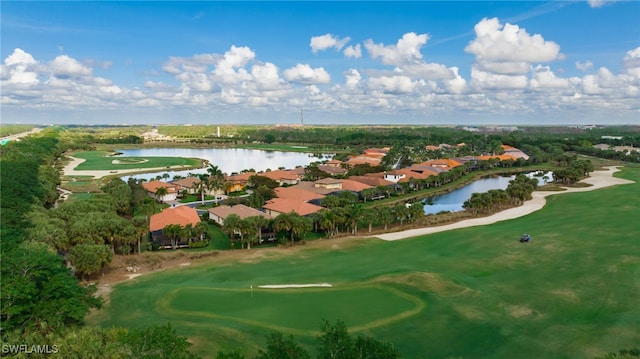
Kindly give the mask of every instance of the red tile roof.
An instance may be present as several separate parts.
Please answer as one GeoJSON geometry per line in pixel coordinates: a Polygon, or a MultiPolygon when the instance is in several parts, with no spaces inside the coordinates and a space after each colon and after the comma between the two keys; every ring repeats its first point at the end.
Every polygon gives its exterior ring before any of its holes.
{"type": "Polygon", "coordinates": [[[183,188],[193,188],[197,186],[201,181],[198,177],[189,177],[171,182],[173,184],[183,188]]]}
{"type": "Polygon", "coordinates": [[[150,223],[149,228],[151,232],[161,230],[168,225],[173,224],[177,224],[184,227],[188,224],[194,225],[200,222],[200,217],[195,209],[187,206],[180,206],[176,207],[165,208],[161,213],[155,214],[150,217],[150,223]]]}
{"type": "Polygon", "coordinates": [[[516,160],[517,158],[518,157],[511,155],[507,154],[503,154],[501,155],[488,155],[478,156],[478,159],[481,160],[488,160],[492,158],[495,158],[501,161],[508,160],[516,160]]]}
{"type": "Polygon", "coordinates": [[[263,212],[253,208],[240,204],[232,206],[228,206],[224,205],[208,209],[208,212],[213,214],[223,219],[234,213],[242,219],[254,216],[262,216],[266,218],[271,218],[271,216],[263,212]]]}
{"type": "Polygon", "coordinates": [[[266,203],[263,207],[266,209],[274,211],[280,213],[289,213],[293,211],[302,216],[308,215],[316,212],[324,208],[323,207],[315,205],[305,202],[295,200],[283,198],[274,198],[266,203]]]}
{"type": "Polygon", "coordinates": [[[346,179],[345,180],[341,180],[342,184],[342,190],[346,190],[350,191],[359,192],[365,189],[370,188],[373,186],[364,183],[352,180],[346,179]]]}
{"type": "Polygon", "coordinates": [[[156,193],[157,189],[161,187],[163,187],[167,188],[168,192],[171,193],[176,192],[177,188],[177,186],[173,184],[155,180],[153,181],[147,182],[143,182],[142,184],[143,188],[149,192],[154,193],[156,193]]]}
{"type": "Polygon", "coordinates": [[[314,199],[320,199],[325,197],[324,195],[314,192],[294,187],[279,187],[275,189],[277,197],[282,198],[295,200],[300,201],[307,202],[314,199]]]}
{"type": "Polygon", "coordinates": [[[386,186],[391,185],[394,183],[383,178],[375,176],[352,176],[348,178],[348,179],[375,187],[380,186],[386,186]]]}

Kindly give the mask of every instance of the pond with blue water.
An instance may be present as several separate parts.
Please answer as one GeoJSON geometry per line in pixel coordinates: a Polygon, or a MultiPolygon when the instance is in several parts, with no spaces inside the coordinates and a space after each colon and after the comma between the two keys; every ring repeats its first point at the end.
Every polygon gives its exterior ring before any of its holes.
{"type": "MultiPolygon", "coordinates": [[[[425,200],[424,210],[426,214],[435,214],[448,211],[449,212],[464,211],[463,206],[464,202],[471,198],[473,193],[484,193],[494,189],[500,189],[505,190],[508,186],[510,181],[515,178],[515,174],[510,176],[496,176],[483,178],[456,190],[445,194],[431,197],[425,200]]],[[[541,174],[537,173],[531,173],[525,174],[529,177],[538,179],[538,184],[543,185],[553,180],[550,172],[546,172],[541,174]]]]}

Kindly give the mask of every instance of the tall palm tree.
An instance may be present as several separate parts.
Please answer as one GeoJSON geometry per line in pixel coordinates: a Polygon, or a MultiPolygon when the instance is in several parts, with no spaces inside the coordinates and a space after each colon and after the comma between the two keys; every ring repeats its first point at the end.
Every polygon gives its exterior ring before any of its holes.
{"type": "Polygon", "coordinates": [[[170,239],[170,242],[173,249],[176,249],[178,241],[181,236],[183,230],[181,226],[177,224],[172,224],[165,226],[163,229],[163,234],[170,239]]]}
{"type": "Polygon", "coordinates": [[[168,193],[168,189],[165,187],[160,187],[156,189],[155,194],[157,200],[161,202],[165,201],[164,200],[164,198],[168,193]]]}
{"type": "Polygon", "coordinates": [[[210,185],[209,181],[209,177],[205,175],[199,175],[198,177],[200,181],[198,182],[197,187],[200,193],[201,197],[201,202],[203,206],[205,203],[205,189],[208,189],[210,185]]]}

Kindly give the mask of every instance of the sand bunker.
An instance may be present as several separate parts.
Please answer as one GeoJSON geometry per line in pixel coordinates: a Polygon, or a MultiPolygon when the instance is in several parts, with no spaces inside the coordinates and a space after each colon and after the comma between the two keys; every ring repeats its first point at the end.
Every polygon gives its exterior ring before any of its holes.
{"type": "Polygon", "coordinates": [[[331,284],[327,283],[318,283],[314,284],[290,284],[268,285],[264,285],[258,286],[258,288],[269,289],[274,289],[295,288],[300,288],[321,287],[333,287],[331,284]]]}

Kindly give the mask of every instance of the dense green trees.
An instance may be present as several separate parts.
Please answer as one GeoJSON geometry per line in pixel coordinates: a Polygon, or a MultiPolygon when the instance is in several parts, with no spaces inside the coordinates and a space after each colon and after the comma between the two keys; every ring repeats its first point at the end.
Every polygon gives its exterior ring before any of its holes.
{"type": "MultiPolygon", "coordinates": [[[[321,335],[317,336],[316,358],[321,359],[397,359],[402,358],[402,354],[391,344],[371,337],[365,337],[359,336],[354,338],[350,335],[344,322],[337,320],[334,325],[325,320],[321,327],[321,335]]],[[[259,352],[253,359],[311,359],[311,355],[306,349],[299,345],[291,335],[286,336],[278,332],[273,332],[267,335],[266,349],[259,352]]],[[[242,351],[232,352],[218,352],[216,359],[246,359],[242,351]]]]}

